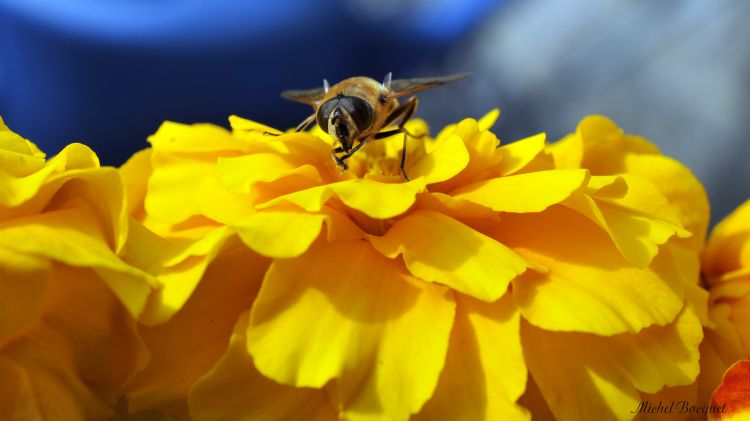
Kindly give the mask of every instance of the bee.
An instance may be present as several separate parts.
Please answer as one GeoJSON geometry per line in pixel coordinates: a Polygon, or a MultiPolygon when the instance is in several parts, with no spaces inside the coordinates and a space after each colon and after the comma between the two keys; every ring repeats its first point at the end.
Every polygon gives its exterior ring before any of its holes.
{"type": "Polygon", "coordinates": [[[344,171],[348,169],[346,161],[369,141],[383,139],[400,133],[404,134],[400,168],[405,180],[410,180],[405,169],[407,136],[417,137],[407,132],[404,126],[417,110],[418,98],[413,96],[400,105],[397,98],[466,78],[469,74],[465,73],[439,77],[392,80],[392,74],[388,72],[382,83],[367,77],[351,77],[332,86],[324,78],[322,87],[303,90],[289,90],[282,92],[281,96],[285,99],[311,105],[315,111],[295,128],[296,132],[303,131],[315,123],[332,137],[339,145],[332,150],[332,157],[337,166],[344,171]],[[381,131],[381,130],[400,119],[396,129],[381,131]]]}

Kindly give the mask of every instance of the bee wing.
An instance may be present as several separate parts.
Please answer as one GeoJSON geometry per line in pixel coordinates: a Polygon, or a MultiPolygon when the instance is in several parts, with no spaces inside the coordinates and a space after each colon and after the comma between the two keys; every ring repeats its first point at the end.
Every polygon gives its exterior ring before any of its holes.
{"type": "Polygon", "coordinates": [[[387,97],[392,98],[397,98],[415,93],[424,90],[429,89],[466,78],[472,74],[470,73],[460,73],[462,74],[457,74],[439,77],[405,79],[393,80],[390,85],[390,92],[386,94],[387,97]]]}
{"type": "Polygon", "coordinates": [[[320,87],[321,88],[317,88],[302,90],[287,90],[282,92],[281,95],[284,98],[288,100],[302,103],[312,105],[314,105],[318,102],[324,97],[325,93],[324,88],[320,87]]]}

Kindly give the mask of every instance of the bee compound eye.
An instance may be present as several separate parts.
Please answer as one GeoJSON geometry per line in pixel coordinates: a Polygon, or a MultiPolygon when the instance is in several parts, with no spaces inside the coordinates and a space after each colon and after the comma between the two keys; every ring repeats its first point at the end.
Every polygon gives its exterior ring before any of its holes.
{"type": "Polygon", "coordinates": [[[316,118],[318,126],[325,132],[328,133],[328,124],[329,118],[331,114],[338,104],[339,100],[335,98],[327,101],[320,106],[316,114],[316,118]]]}
{"type": "Polygon", "coordinates": [[[369,129],[373,122],[374,116],[373,110],[369,103],[363,99],[355,96],[347,96],[342,99],[342,104],[346,109],[355,125],[360,133],[369,129]]]}

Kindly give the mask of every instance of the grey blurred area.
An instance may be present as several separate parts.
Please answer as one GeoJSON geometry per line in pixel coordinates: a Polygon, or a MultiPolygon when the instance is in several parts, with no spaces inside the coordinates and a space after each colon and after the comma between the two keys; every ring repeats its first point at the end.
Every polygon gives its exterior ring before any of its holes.
{"type": "Polygon", "coordinates": [[[710,199],[713,225],[750,197],[750,45],[750,2],[741,0],[687,0],[651,1],[622,0],[584,1],[529,0],[509,2],[486,20],[473,36],[451,50],[443,68],[418,69],[422,73],[463,70],[474,71],[474,79],[421,94],[419,115],[434,123],[444,123],[465,116],[480,116],[493,107],[501,107],[502,116],[494,131],[506,143],[544,130],[550,140],[555,140],[574,130],[578,121],[587,114],[602,114],[614,119],[626,132],[642,135],[658,145],[664,153],[686,163],[705,185],[710,199]]]}

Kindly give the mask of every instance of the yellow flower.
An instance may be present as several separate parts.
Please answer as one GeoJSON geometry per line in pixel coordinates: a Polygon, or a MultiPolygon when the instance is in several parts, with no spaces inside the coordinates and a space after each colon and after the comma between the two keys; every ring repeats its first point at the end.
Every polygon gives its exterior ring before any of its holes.
{"type": "Polygon", "coordinates": [[[34,144],[10,131],[0,118],[0,418],[24,420],[51,419],[92,419],[112,416],[111,407],[121,396],[123,386],[146,362],[147,354],[137,333],[135,318],[143,309],[151,289],[152,277],[125,263],[117,254],[124,249],[128,230],[128,218],[124,204],[124,190],[116,169],[100,167],[96,155],[83,144],[71,144],[49,161],[34,144]]]}
{"type": "Polygon", "coordinates": [[[750,200],[740,206],[714,228],[702,256],[702,270],[710,292],[710,314],[715,326],[711,329],[706,329],[706,340],[701,347],[701,360],[702,370],[700,384],[702,395],[710,395],[721,382],[723,373],[735,362],[742,359],[750,359],[750,200]]]}
{"type": "MultiPolygon", "coordinates": [[[[697,244],[706,216],[690,209],[693,200],[705,200],[702,188],[692,177],[686,185],[658,185],[659,178],[690,173],[642,141],[644,151],[627,149],[633,145],[612,123],[595,117],[583,120],[575,136],[549,150],[542,134],[502,146],[489,129],[499,114],[496,110],[478,121],[469,119],[445,128],[434,138],[410,139],[407,171],[412,180],[404,183],[399,172],[400,136],[367,145],[350,159],[350,169],[342,174],[330,159],[331,141],[319,131],[268,136],[273,129],[233,116],[231,132],[209,125],[185,126],[167,122],[151,139],[152,149],[137,154],[122,170],[131,200],[131,213],[151,231],[138,234],[133,250],[164,250],[152,267],[162,286],[147,306],[141,331],[154,360],[135,381],[130,395],[130,410],[156,408],[176,416],[200,419],[522,419],[546,409],[561,419],[629,418],[644,394],[693,382],[698,372],[698,344],[702,338],[697,274],[679,266],[684,262],[697,262],[697,244]],[[590,164],[592,137],[601,142],[600,158],[610,163],[606,170],[590,164]],[[670,167],[648,169],[651,161],[670,167]],[[637,160],[633,167],[617,160],[637,160]]],[[[424,122],[412,121],[407,127],[411,133],[426,133],[424,122]]]]}

